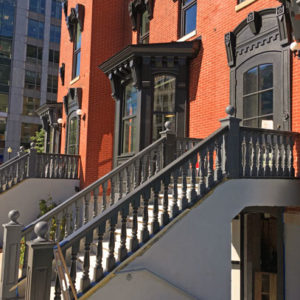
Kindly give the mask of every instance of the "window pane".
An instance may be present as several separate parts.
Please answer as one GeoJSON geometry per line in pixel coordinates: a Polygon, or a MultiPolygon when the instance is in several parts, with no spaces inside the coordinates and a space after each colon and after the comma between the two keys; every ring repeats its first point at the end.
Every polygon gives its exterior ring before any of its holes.
{"type": "Polygon", "coordinates": [[[129,83],[125,88],[125,97],[124,101],[125,105],[123,113],[123,116],[129,116],[134,115],[136,114],[137,104],[137,91],[135,87],[134,87],[132,83],[129,83]]]}
{"type": "Polygon", "coordinates": [[[35,20],[29,19],[28,24],[28,36],[38,39],[43,39],[44,33],[44,24],[43,22],[39,22],[35,20]]]}
{"type": "Polygon", "coordinates": [[[245,73],[244,72],[243,83],[243,94],[246,95],[250,93],[255,92],[258,90],[257,81],[258,83],[258,68],[256,67],[249,70],[245,73]]]}
{"type": "Polygon", "coordinates": [[[10,65],[5,65],[1,64],[0,67],[0,84],[9,85],[10,79],[10,65]]]}
{"type": "Polygon", "coordinates": [[[24,97],[23,100],[23,114],[25,115],[32,116],[36,115],[35,110],[38,109],[38,108],[40,104],[40,99],[36,98],[28,97],[24,97]]]}
{"type": "Polygon", "coordinates": [[[0,36],[3,37],[12,37],[14,32],[14,17],[15,1],[13,0],[1,0],[0,3],[0,36]]]}
{"type": "Polygon", "coordinates": [[[156,112],[175,112],[175,86],[176,78],[172,76],[166,75],[159,75],[154,77],[154,100],[153,111],[156,112]]]}
{"type": "Polygon", "coordinates": [[[77,154],[77,145],[78,127],[78,121],[77,117],[74,117],[70,119],[68,129],[68,154],[77,154]]]}
{"type": "Polygon", "coordinates": [[[79,23],[77,23],[76,30],[76,35],[75,50],[82,48],[81,47],[81,33],[79,23]]]}
{"type": "Polygon", "coordinates": [[[136,118],[130,118],[132,119],[128,119],[123,122],[123,153],[128,153],[135,152],[136,150],[136,118]]]}
{"type": "Polygon", "coordinates": [[[259,65],[259,90],[261,90],[274,87],[273,86],[273,66],[274,65],[270,64],[259,65]]]}
{"type": "Polygon", "coordinates": [[[0,111],[3,112],[8,112],[8,94],[0,94],[0,111]]]}
{"type": "Polygon", "coordinates": [[[0,57],[11,58],[11,49],[12,41],[10,39],[0,38],[0,57]]]}
{"type": "Polygon", "coordinates": [[[270,91],[264,92],[259,95],[260,101],[260,115],[271,114],[273,113],[273,92],[272,90],[270,91]]]}
{"type": "Polygon", "coordinates": [[[52,25],[51,24],[50,31],[50,41],[56,43],[60,43],[60,27],[52,25]]]}
{"type": "Polygon", "coordinates": [[[61,2],[56,0],[52,0],[51,17],[59,19],[61,19],[61,10],[62,12],[61,6],[61,2]]]}
{"type": "Polygon", "coordinates": [[[187,34],[196,29],[196,25],[197,9],[197,5],[196,3],[190,7],[189,8],[185,10],[184,15],[185,13],[184,26],[184,35],[187,34]]]}
{"type": "Polygon", "coordinates": [[[77,52],[79,53],[76,53],[74,58],[75,60],[74,64],[75,68],[75,72],[74,77],[76,77],[80,75],[80,66],[81,52],[77,52]]]}
{"type": "Polygon", "coordinates": [[[243,110],[243,118],[247,118],[258,117],[258,96],[256,93],[255,95],[244,97],[243,110]]]}
{"type": "Polygon", "coordinates": [[[59,51],[54,51],[54,58],[53,62],[58,64],[59,62],[59,51]]]}

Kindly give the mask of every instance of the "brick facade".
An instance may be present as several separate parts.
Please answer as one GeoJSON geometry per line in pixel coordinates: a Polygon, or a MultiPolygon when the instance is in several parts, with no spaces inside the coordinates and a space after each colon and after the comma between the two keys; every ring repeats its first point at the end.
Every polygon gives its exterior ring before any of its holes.
{"type": "MultiPolygon", "coordinates": [[[[81,63],[80,79],[71,85],[72,44],[69,40],[65,19],[62,23],[61,52],[60,65],[63,61],[66,65],[66,86],[59,85],[58,99],[60,102],[70,87],[83,87],[82,108],[87,117],[85,121],[81,120],[80,141],[79,153],[82,161],[82,182],[84,186],[106,173],[112,167],[112,156],[114,121],[114,101],[111,96],[111,88],[105,75],[98,69],[98,65],[122,49],[129,44],[137,42],[137,32],[132,31],[128,10],[129,0],[96,1],[80,0],[81,4],[85,5],[85,28],[82,34],[81,63]]],[[[202,44],[199,54],[190,64],[189,81],[188,136],[200,138],[206,137],[220,126],[219,120],[226,116],[225,109],[230,101],[230,70],[227,61],[224,39],[225,33],[234,30],[247,16],[250,12],[281,6],[280,2],[276,0],[257,0],[239,11],[235,11],[237,0],[217,0],[215,1],[197,1],[197,17],[196,34],[188,40],[192,40],[201,36],[202,44]]],[[[153,18],[150,22],[150,43],[161,43],[177,41],[179,37],[180,1],[164,0],[155,0],[154,5],[153,18]]],[[[291,54],[291,127],[293,131],[300,131],[300,102],[298,98],[300,92],[300,61],[291,54]]],[[[69,10],[79,1],[74,0],[68,0],[69,10]]],[[[62,132],[62,152],[64,151],[65,139],[65,130],[62,132]]]]}

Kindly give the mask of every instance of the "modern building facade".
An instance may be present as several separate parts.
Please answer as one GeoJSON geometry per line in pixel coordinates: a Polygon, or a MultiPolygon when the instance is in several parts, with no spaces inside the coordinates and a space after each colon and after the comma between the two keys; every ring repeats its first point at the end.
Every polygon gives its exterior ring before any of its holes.
{"type": "Polygon", "coordinates": [[[1,161],[6,160],[8,157],[7,149],[11,147],[12,151],[11,155],[15,155],[21,145],[28,149],[30,142],[30,137],[34,135],[41,127],[41,121],[35,112],[38,107],[48,102],[56,102],[57,90],[60,34],[61,14],[61,1],[52,0],[5,1],[1,1],[1,27],[10,31],[1,34],[4,36],[2,48],[4,52],[3,56],[7,56],[10,60],[10,64],[6,65],[5,69],[1,67],[6,85],[1,94],[2,101],[1,108],[2,128],[1,161]],[[6,37],[10,37],[9,43],[6,37]]]}

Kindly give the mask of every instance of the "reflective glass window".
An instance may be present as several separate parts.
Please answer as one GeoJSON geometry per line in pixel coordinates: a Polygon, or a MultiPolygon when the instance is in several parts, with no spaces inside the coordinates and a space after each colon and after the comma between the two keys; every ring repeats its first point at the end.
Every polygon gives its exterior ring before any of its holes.
{"type": "Polygon", "coordinates": [[[52,0],[51,13],[51,17],[59,19],[61,19],[62,10],[62,6],[61,1],[57,0],[52,0]]]}
{"type": "Polygon", "coordinates": [[[139,38],[139,42],[143,44],[148,44],[149,42],[149,30],[150,24],[148,11],[146,9],[141,15],[140,27],[140,31],[139,33],[140,37],[139,38]]]}
{"type": "Polygon", "coordinates": [[[15,6],[15,1],[13,0],[0,0],[0,36],[5,37],[13,37],[14,29],[15,6]]]}
{"type": "Polygon", "coordinates": [[[79,23],[77,23],[75,27],[75,37],[74,44],[73,63],[73,78],[74,78],[80,75],[80,71],[81,55],[81,33],[79,23]]]}
{"type": "Polygon", "coordinates": [[[33,71],[25,70],[25,82],[24,87],[28,89],[31,89],[40,90],[41,78],[41,74],[38,72],[33,71]]]}
{"type": "Polygon", "coordinates": [[[11,39],[3,38],[0,37],[0,57],[9,58],[11,58],[11,53],[12,41],[11,39]]]}
{"type": "Polygon", "coordinates": [[[153,131],[152,135],[153,141],[160,138],[160,132],[164,130],[164,125],[166,121],[170,121],[175,122],[175,103],[176,81],[176,77],[169,75],[158,75],[154,77],[154,90],[153,113],[153,131]]]}
{"type": "Polygon", "coordinates": [[[243,123],[245,126],[258,127],[269,128],[273,128],[273,64],[263,64],[254,67],[245,72],[243,76],[243,123]]]}
{"type": "Polygon", "coordinates": [[[183,36],[191,32],[196,29],[197,9],[197,0],[184,0],[182,1],[181,18],[181,35],[183,36]]]}
{"type": "Polygon", "coordinates": [[[44,37],[44,22],[37,21],[32,19],[29,19],[28,22],[28,36],[31,37],[38,39],[43,39],[44,37]]]}
{"type": "Polygon", "coordinates": [[[50,41],[56,43],[60,43],[61,28],[59,26],[51,25],[50,30],[50,41]]]}
{"type": "Polygon", "coordinates": [[[45,0],[30,0],[29,6],[29,10],[37,13],[44,14],[45,14],[45,0]]]}
{"type": "Polygon", "coordinates": [[[50,93],[57,93],[58,83],[58,76],[48,74],[47,88],[47,92],[50,93]]]}
{"type": "Polygon", "coordinates": [[[122,153],[132,153],[136,151],[136,117],[137,101],[137,97],[138,93],[132,82],[126,85],[124,94],[123,107],[122,130],[123,131],[122,138],[123,139],[122,144],[122,153]]]}
{"type": "Polygon", "coordinates": [[[26,57],[26,61],[31,63],[35,63],[40,64],[42,63],[42,59],[43,49],[42,47],[39,47],[31,45],[27,45],[26,57]]]}
{"type": "Polygon", "coordinates": [[[67,153],[70,154],[77,154],[78,152],[78,117],[76,116],[72,117],[71,117],[68,124],[68,142],[67,153]]]}
{"type": "Polygon", "coordinates": [[[10,64],[6,65],[7,64],[0,64],[0,84],[5,85],[10,85],[10,64]]]}
{"type": "Polygon", "coordinates": [[[23,100],[23,114],[26,115],[31,116],[35,116],[36,114],[35,110],[36,111],[39,108],[40,104],[40,99],[36,98],[28,97],[24,97],[23,100]]]}

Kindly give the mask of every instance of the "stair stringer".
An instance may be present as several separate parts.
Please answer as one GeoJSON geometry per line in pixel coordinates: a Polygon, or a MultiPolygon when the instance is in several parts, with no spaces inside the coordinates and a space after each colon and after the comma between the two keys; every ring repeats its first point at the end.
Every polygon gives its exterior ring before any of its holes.
{"type": "MultiPolygon", "coordinates": [[[[196,299],[210,299],[219,300],[230,299],[231,277],[231,229],[230,225],[233,218],[246,207],[257,206],[300,206],[299,194],[300,190],[299,180],[277,179],[235,179],[224,181],[213,189],[202,199],[174,219],[156,235],[141,248],[117,267],[101,281],[81,297],[81,299],[100,299],[109,295],[109,300],[120,299],[139,299],[141,286],[130,286],[130,280],[119,280],[124,272],[128,274],[139,269],[146,269],[167,281],[180,290],[186,291],[196,299]],[[138,292],[133,293],[134,289],[138,292]]],[[[155,299],[154,294],[147,291],[142,300],[155,299]]],[[[174,299],[171,297],[162,299],[174,299]]]]}

